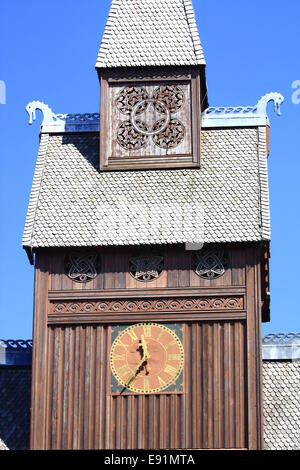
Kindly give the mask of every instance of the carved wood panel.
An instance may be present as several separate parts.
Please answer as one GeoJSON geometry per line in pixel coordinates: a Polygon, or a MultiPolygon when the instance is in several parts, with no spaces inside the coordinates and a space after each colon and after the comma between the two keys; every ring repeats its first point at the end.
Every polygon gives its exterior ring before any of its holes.
{"type": "Polygon", "coordinates": [[[101,290],[119,289],[148,291],[152,289],[185,288],[227,288],[233,286],[245,286],[245,248],[241,246],[235,246],[227,250],[228,258],[225,273],[219,277],[205,278],[201,277],[195,272],[195,268],[193,252],[186,252],[183,247],[165,248],[155,248],[154,253],[164,257],[164,263],[162,273],[158,268],[158,277],[148,281],[137,279],[131,273],[131,264],[130,260],[138,254],[137,250],[119,246],[117,257],[115,249],[107,248],[96,250],[100,261],[97,277],[85,283],[79,283],[69,278],[65,272],[64,259],[64,251],[53,250],[51,257],[50,278],[50,290],[60,291],[73,290],[101,290]]]}
{"type": "Polygon", "coordinates": [[[139,84],[135,86],[123,86],[115,85],[111,87],[111,136],[110,141],[111,145],[110,158],[141,157],[153,156],[158,157],[169,155],[191,155],[192,148],[191,139],[191,120],[190,85],[186,83],[157,84],[139,84]]]}
{"type": "Polygon", "coordinates": [[[224,297],[185,297],[145,299],[136,298],[124,299],[110,299],[79,301],[68,301],[64,302],[58,301],[52,301],[50,305],[50,314],[65,314],[103,313],[117,313],[156,312],[156,313],[163,312],[201,311],[220,310],[242,310],[244,307],[244,300],[243,296],[228,296],[224,297]]]}
{"type": "Polygon", "coordinates": [[[101,78],[101,113],[100,146],[100,166],[102,170],[141,168],[155,168],[200,166],[200,156],[199,152],[201,123],[200,117],[201,111],[200,84],[199,71],[190,72],[187,68],[185,76],[179,79],[176,73],[168,79],[150,78],[145,73],[145,78],[141,77],[133,81],[112,80],[109,74],[101,78]]]}

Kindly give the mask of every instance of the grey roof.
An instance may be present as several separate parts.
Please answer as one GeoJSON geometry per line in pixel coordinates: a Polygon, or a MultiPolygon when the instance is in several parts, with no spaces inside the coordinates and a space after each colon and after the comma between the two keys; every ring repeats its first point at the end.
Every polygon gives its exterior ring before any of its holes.
{"type": "Polygon", "coordinates": [[[8,366],[15,365],[13,366],[26,365],[31,365],[32,357],[32,340],[0,340],[0,366],[4,365],[8,366]]]}
{"type": "Polygon", "coordinates": [[[264,337],[262,341],[262,347],[263,359],[268,360],[279,360],[300,359],[300,333],[279,333],[275,334],[269,334],[264,337]]]}
{"type": "Polygon", "coordinates": [[[108,21],[104,32],[100,49],[95,67],[102,68],[144,66],[200,65],[204,65],[205,61],[197,26],[193,6],[191,0],[112,0],[108,21]]]}
{"type": "Polygon", "coordinates": [[[300,450],[300,361],[290,362],[264,361],[263,366],[264,425],[265,450],[300,450]]]}
{"type": "Polygon", "coordinates": [[[242,242],[269,239],[269,211],[267,203],[267,185],[263,186],[261,180],[267,181],[265,128],[202,129],[201,169],[149,171],[99,172],[99,134],[92,132],[58,135],[42,134],[22,245],[29,248],[46,247],[127,245],[207,242],[242,242]],[[257,144],[262,139],[262,145],[257,144]]]}
{"type": "Polygon", "coordinates": [[[7,448],[11,450],[25,450],[29,448],[30,411],[31,381],[31,367],[24,366],[0,366],[0,450],[1,448],[1,440],[7,448]]]}

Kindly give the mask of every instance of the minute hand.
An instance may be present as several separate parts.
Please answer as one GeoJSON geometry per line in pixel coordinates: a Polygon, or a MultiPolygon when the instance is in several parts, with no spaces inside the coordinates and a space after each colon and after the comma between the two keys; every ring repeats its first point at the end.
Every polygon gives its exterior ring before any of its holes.
{"type": "Polygon", "coordinates": [[[148,356],[143,356],[142,360],[140,362],[134,371],[129,378],[129,379],[126,384],[128,386],[134,379],[139,371],[139,370],[144,363],[147,362],[148,358],[148,356]]]}

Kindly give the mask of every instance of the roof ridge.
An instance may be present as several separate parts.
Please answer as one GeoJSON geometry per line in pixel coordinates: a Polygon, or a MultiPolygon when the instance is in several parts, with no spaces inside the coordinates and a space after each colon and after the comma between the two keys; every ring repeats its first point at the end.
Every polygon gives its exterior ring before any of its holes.
{"type": "Polygon", "coordinates": [[[258,129],[258,168],[259,190],[260,193],[259,198],[260,214],[261,234],[262,240],[270,240],[271,236],[270,213],[269,193],[268,172],[268,165],[267,144],[266,127],[260,126],[258,129]]]}
{"type": "Polygon", "coordinates": [[[49,134],[41,134],[39,150],[36,165],[35,172],[33,178],[32,188],[26,217],[24,232],[22,242],[23,247],[32,248],[32,239],[34,230],[37,208],[42,185],[43,176],[47,154],[47,150],[49,138],[49,134]]]}
{"type": "Polygon", "coordinates": [[[198,61],[204,61],[204,65],[205,63],[205,58],[200,38],[194,9],[193,5],[192,0],[182,0],[183,4],[186,14],[187,20],[189,27],[191,35],[192,43],[193,41],[195,55],[198,61]]]}
{"type": "Polygon", "coordinates": [[[96,63],[96,67],[100,66],[101,62],[105,60],[105,58],[108,48],[109,43],[111,38],[111,34],[112,28],[114,22],[117,17],[117,12],[123,0],[111,0],[111,4],[107,21],[105,27],[100,46],[99,52],[96,63]]]}

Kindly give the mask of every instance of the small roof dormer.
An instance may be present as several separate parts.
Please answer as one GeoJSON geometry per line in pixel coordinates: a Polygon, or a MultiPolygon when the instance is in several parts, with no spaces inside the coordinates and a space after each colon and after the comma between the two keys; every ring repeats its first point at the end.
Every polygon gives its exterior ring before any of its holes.
{"type": "Polygon", "coordinates": [[[205,75],[205,60],[191,0],[112,0],[111,7],[96,64],[101,86],[100,170],[200,167],[200,158],[201,109],[207,108],[207,99],[205,75]]]}

